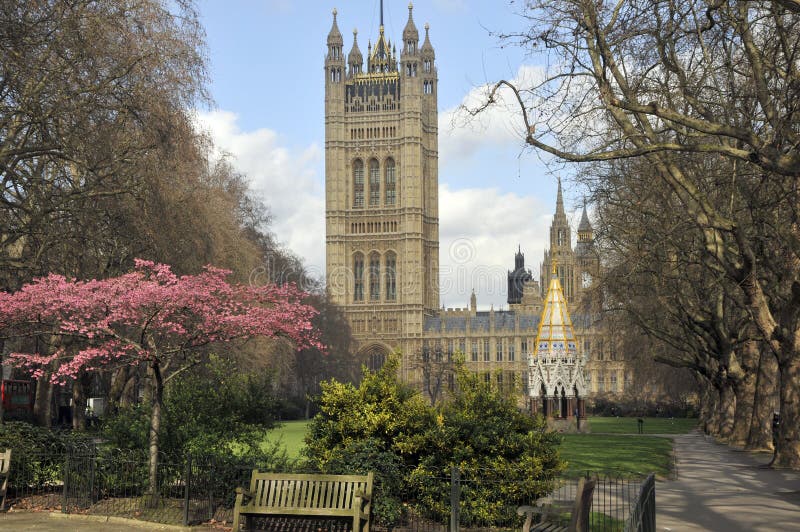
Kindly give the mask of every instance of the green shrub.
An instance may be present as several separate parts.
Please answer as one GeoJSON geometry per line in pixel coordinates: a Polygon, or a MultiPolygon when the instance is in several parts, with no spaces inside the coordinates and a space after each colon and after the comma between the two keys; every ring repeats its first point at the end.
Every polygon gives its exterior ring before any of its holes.
{"type": "Polygon", "coordinates": [[[396,376],[400,360],[394,355],[379,372],[366,372],[358,387],[332,380],[321,384],[322,394],[319,405],[320,412],[310,423],[303,452],[311,467],[322,472],[340,474],[364,474],[369,471],[375,472],[375,490],[373,513],[376,522],[385,526],[393,526],[401,517],[402,501],[410,497],[405,480],[409,470],[417,465],[427,444],[426,437],[435,420],[435,413],[419,393],[407,385],[399,382],[396,376]]]}
{"type": "MultiPolygon", "coordinates": [[[[234,455],[242,461],[287,465],[288,459],[277,447],[261,445],[265,431],[274,426],[280,402],[275,396],[272,373],[243,373],[231,361],[212,355],[208,363],[168,381],[165,390],[162,431],[160,435],[161,449],[166,456],[181,460],[187,455],[207,458],[234,455]]],[[[150,407],[146,405],[136,405],[119,410],[105,419],[101,433],[110,446],[145,454],[148,444],[150,407]]]]}
{"type": "Polygon", "coordinates": [[[85,434],[60,431],[33,425],[27,422],[17,421],[8,421],[0,425],[0,450],[12,449],[11,466],[13,473],[10,479],[11,485],[26,486],[30,489],[54,484],[63,479],[64,455],[68,447],[74,446],[91,445],[89,437],[85,434]]]}
{"type": "Polygon", "coordinates": [[[462,480],[461,511],[462,523],[480,526],[508,524],[516,521],[515,503],[528,504],[552,490],[556,476],[565,468],[558,454],[559,436],[547,431],[545,421],[540,417],[533,417],[517,408],[514,397],[495,388],[461,366],[457,371],[457,388],[451,397],[442,404],[438,421],[428,436],[430,446],[410,479],[420,506],[443,521],[449,517],[450,473],[454,467],[459,469],[462,480]]]}
{"type": "Polygon", "coordinates": [[[504,525],[517,522],[515,502],[528,503],[552,490],[555,477],[565,468],[557,453],[559,437],[546,429],[545,421],[518,410],[513,398],[493,388],[460,366],[458,370],[458,389],[438,410],[428,405],[420,394],[397,380],[399,358],[395,356],[377,373],[366,372],[360,387],[331,381],[323,383],[320,412],[310,423],[304,451],[310,465],[325,473],[375,473],[376,483],[373,514],[377,523],[392,527],[402,516],[402,509],[410,505],[419,513],[446,523],[450,512],[451,469],[457,467],[465,481],[462,485],[462,522],[482,526],[504,525]]]}

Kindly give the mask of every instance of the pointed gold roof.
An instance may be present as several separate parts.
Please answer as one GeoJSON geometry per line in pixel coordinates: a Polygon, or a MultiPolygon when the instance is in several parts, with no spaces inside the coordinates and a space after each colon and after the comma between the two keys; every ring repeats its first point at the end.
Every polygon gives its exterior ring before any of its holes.
{"type": "Polygon", "coordinates": [[[557,266],[554,259],[552,269],[552,274],[537,334],[536,351],[537,356],[552,354],[576,354],[576,343],[574,329],[568,312],[567,305],[557,273],[557,266]]]}

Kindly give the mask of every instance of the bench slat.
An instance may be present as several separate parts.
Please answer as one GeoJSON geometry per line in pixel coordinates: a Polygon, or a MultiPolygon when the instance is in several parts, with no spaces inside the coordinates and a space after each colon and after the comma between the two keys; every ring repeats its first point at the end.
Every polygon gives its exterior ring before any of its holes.
{"type": "Polygon", "coordinates": [[[241,516],[320,516],[341,517],[353,519],[353,530],[361,530],[361,523],[365,521],[364,527],[368,530],[372,487],[372,473],[366,476],[348,475],[320,475],[264,473],[254,470],[251,479],[250,500],[245,504],[243,497],[238,495],[234,518],[236,525],[241,523],[241,516]],[[364,494],[366,498],[362,500],[359,494],[364,494]],[[364,508],[356,507],[364,503],[364,508]]]}

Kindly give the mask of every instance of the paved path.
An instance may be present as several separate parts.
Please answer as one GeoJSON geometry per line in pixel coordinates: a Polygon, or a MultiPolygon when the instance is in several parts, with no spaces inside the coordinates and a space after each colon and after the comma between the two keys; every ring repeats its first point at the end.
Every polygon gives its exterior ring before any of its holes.
{"type": "Polygon", "coordinates": [[[765,469],[762,464],[769,460],[755,458],[751,453],[734,450],[719,444],[697,432],[674,436],[678,476],[677,480],[656,482],[657,531],[718,531],[722,532],[753,531],[800,532],[800,472],[765,469]]]}
{"type": "Polygon", "coordinates": [[[14,511],[0,514],[0,531],[69,532],[138,532],[161,531],[168,532],[195,531],[214,532],[209,528],[172,526],[118,518],[108,518],[97,516],[68,515],[57,512],[37,512],[14,511]]]}

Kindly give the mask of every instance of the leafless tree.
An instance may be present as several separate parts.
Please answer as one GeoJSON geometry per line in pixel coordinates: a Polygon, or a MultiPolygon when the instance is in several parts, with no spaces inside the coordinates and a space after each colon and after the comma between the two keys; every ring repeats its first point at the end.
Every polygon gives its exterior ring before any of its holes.
{"type": "Polygon", "coordinates": [[[777,361],[780,378],[780,405],[784,420],[778,439],[778,464],[800,469],[800,349],[800,264],[798,260],[797,191],[800,178],[800,132],[797,119],[800,85],[797,57],[800,50],[800,15],[795,2],[666,0],[599,2],[592,0],[528,1],[523,11],[529,22],[528,31],[504,37],[521,45],[550,54],[549,68],[538,83],[523,87],[505,79],[489,87],[484,104],[468,112],[479,113],[506,95],[519,105],[524,140],[529,146],[572,162],[601,162],[643,157],[656,179],[668,187],[687,223],[693,225],[700,240],[693,243],[704,268],[717,272],[739,290],[740,301],[755,329],[777,361]],[[751,229],[768,229],[739,218],[740,212],[724,208],[711,197],[697,163],[728,168],[727,178],[738,199],[753,191],[771,190],[771,212],[787,224],[768,225],[774,236],[767,250],[761,233],[751,229]]]}

